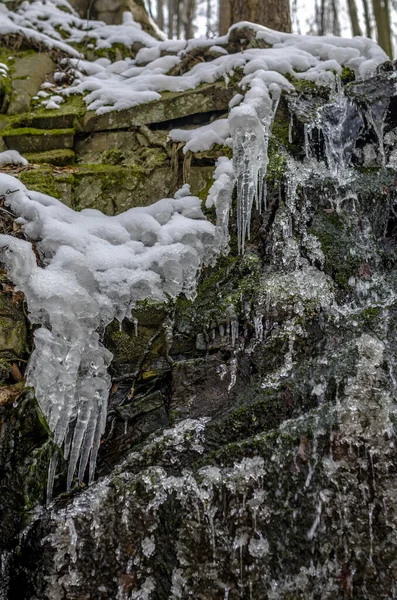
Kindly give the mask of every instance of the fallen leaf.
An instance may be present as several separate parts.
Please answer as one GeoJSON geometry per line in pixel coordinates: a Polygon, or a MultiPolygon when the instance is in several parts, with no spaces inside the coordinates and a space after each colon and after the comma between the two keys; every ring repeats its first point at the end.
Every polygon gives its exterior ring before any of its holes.
{"type": "Polygon", "coordinates": [[[17,291],[12,293],[12,302],[16,304],[17,304],[24,300],[25,297],[23,292],[21,291],[17,291]]]}
{"type": "Polygon", "coordinates": [[[24,391],[24,386],[20,383],[8,386],[4,386],[0,387],[0,406],[2,406],[13,403],[20,398],[24,391]]]}
{"type": "Polygon", "coordinates": [[[11,368],[11,373],[15,381],[19,382],[23,381],[24,378],[17,364],[18,363],[13,362],[11,368]]]}

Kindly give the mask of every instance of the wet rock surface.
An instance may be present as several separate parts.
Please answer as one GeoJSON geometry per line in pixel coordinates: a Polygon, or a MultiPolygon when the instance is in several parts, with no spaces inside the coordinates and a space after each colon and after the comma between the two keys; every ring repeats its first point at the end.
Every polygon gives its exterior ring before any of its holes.
{"type": "MultiPolygon", "coordinates": [[[[396,147],[393,72],[385,70],[368,82],[347,84],[346,96],[352,99],[363,121],[353,148],[341,150],[334,138],[330,147],[319,126],[306,131],[313,106],[345,106],[343,97],[329,100],[328,92],[310,86],[280,104],[269,152],[267,207],[262,215],[254,214],[251,239],[243,256],[237,255],[236,226],[231,222],[231,252],[203,271],[194,302],[182,298],[166,305],[144,302],[120,328],[114,323],[106,329],[105,344],[114,354],[108,428],[99,454],[97,483],[65,495],[65,472],[61,470],[56,482],[56,498],[45,508],[46,471],[52,446],[31,394],[0,401],[1,537],[0,597],[7,599],[145,599],[330,598],[397,598],[396,569],[396,349],[396,173],[391,160],[396,147]],[[376,88],[384,113],[369,113],[367,97],[376,88]],[[341,161],[335,176],[323,163],[334,156],[341,161]],[[371,148],[376,155],[371,167],[364,165],[371,148]],[[288,136],[289,111],[293,112],[293,128],[288,136]]],[[[0,349],[8,365],[2,376],[4,387],[18,386],[19,373],[27,356],[27,344],[15,343],[15,330],[27,328],[23,311],[3,285],[0,310],[6,322],[0,349]]],[[[38,190],[67,175],[47,167],[48,179],[43,178],[43,169],[20,170],[21,178],[36,171],[38,190]]],[[[192,159],[210,175],[217,155],[196,155],[192,159]]],[[[179,153],[172,186],[183,178],[184,159],[179,153]]],[[[114,183],[108,184],[110,213],[114,212],[114,183]]]]}

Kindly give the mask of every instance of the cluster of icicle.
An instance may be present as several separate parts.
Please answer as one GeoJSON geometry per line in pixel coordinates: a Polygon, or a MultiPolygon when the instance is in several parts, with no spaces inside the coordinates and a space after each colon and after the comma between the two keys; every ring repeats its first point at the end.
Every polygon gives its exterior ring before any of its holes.
{"type": "MultiPolygon", "coordinates": [[[[28,239],[34,241],[41,260],[39,266],[31,242],[0,234],[1,261],[7,266],[10,278],[25,295],[31,322],[39,325],[34,334],[34,348],[27,374],[27,383],[34,387],[40,407],[53,434],[55,444],[62,449],[69,462],[67,484],[69,489],[77,470],[78,480],[82,480],[89,464],[89,480],[93,479],[100,440],[105,427],[110,380],[108,369],[113,355],[101,344],[101,335],[106,325],[118,318],[121,323],[138,301],[148,298],[161,301],[183,293],[190,298],[194,297],[197,275],[202,264],[212,262],[220,251],[220,238],[217,234],[217,228],[204,218],[198,198],[189,195],[189,186],[184,186],[174,198],[161,200],[149,207],[132,209],[118,216],[108,217],[98,211],[88,209],[77,213],[54,198],[28,190],[16,178],[0,174],[0,194],[17,217],[28,239]]],[[[56,469],[56,452],[50,466],[49,491],[50,496],[56,469]]]]}

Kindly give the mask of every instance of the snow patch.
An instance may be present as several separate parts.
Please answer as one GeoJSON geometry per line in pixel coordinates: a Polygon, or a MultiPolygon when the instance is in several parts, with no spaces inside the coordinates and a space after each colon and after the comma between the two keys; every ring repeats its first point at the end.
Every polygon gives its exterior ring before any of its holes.
{"type": "Polygon", "coordinates": [[[0,167],[8,164],[19,165],[23,166],[28,165],[28,160],[21,156],[19,152],[15,150],[8,150],[0,153],[0,167]]]}

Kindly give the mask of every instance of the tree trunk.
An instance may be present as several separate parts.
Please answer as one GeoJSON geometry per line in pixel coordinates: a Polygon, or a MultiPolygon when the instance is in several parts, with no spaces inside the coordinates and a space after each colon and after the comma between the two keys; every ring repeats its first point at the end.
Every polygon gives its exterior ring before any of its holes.
{"type": "Polygon", "coordinates": [[[391,59],[392,57],[392,49],[391,32],[390,23],[389,4],[388,0],[372,0],[373,9],[377,28],[377,40],[379,44],[384,50],[391,59]]]}
{"type": "Polygon", "coordinates": [[[361,36],[362,34],[359,22],[356,3],[355,0],[348,0],[348,6],[351,24],[353,36],[361,36]]]}
{"type": "Polygon", "coordinates": [[[339,14],[338,7],[338,1],[336,0],[332,0],[332,7],[331,5],[332,13],[332,31],[333,35],[337,36],[341,36],[340,25],[338,15],[339,14]]]}
{"type": "Polygon", "coordinates": [[[372,30],[368,2],[367,0],[363,0],[363,5],[365,24],[366,32],[366,36],[369,38],[373,37],[372,36],[372,30]]]}
{"type": "Polygon", "coordinates": [[[184,3],[180,0],[175,0],[176,6],[176,35],[177,39],[180,39],[181,37],[182,21],[183,17],[184,3]]]}
{"type": "Polygon", "coordinates": [[[164,30],[164,0],[157,0],[157,23],[158,27],[162,30],[164,30]]]}
{"type": "Polygon", "coordinates": [[[195,0],[185,0],[185,8],[184,25],[185,39],[189,39],[193,37],[193,22],[195,11],[195,0]]]}
{"type": "Polygon", "coordinates": [[[219,0],[219,16],[218,21],[219,35],[225,35],[227,32],[231,24],[230,5],[230,0],[219,0]]]}
{"type": "Polygon", "coordinates": [[[168,36],[171,40],[172,39],[174,34],[174,17],[175,13],[174,8],[174,0],[168,0],[168,36]]]}
{"type": "Polygon", "coordinates": [[[285,32],[291,31],[291,24],[289,0],[230,0],[231,23],[236,23],[242,21],[248,21],[261,24],[269,28],[285,32]]]}
{"type": "Polygon", "coordinates": [[[321,0],[320,19],[320,30],[319,34],[321,35],[325,35],[326,27],[326,5],[325,0],[321,0]]]}

